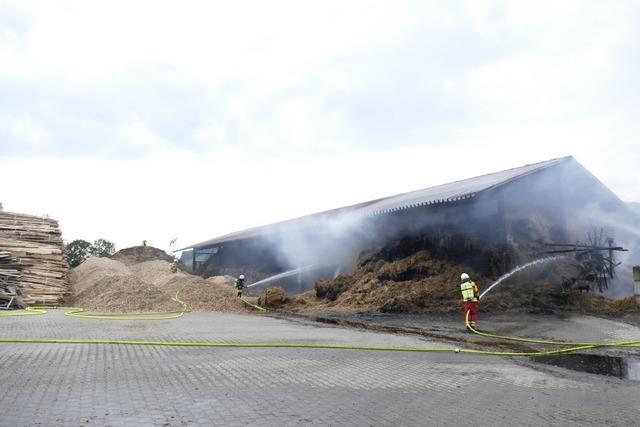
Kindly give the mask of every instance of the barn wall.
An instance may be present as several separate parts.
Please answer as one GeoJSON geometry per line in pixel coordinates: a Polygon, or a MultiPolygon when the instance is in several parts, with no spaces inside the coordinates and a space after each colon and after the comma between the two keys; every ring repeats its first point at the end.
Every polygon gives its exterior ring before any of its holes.
{"type": "MultiPolygon", "coordinates": [[[[237,276],[244,273],[248,280],[257,280],[282,271],[285,267],[284,261],[278,258],[278,254],[268,242],[262,239],[257,238],[249,239],[224,243],[215,247],[216,253],[212,254],[200,267],[196,272],[204,277],[208,277],[220,275],[230,275],[237,276]]],[[[203,251],[209,251],[214,248],[208,248],[203,251]]]]}

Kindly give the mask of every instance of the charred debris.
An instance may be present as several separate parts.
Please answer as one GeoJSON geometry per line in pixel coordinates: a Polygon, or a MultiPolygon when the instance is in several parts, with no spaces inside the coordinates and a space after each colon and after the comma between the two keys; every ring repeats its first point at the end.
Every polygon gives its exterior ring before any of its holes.
{"type": "Polygon", "coordinates": [[[563,293],[575,290],[586,291],[598,290],[602,293],[609,289],[610,281],[616,278],[616,270],[622,263],[616,261],[616,253],[629,251],[623,247],[614,245],[614,239],[610,237],[604,237],[604,229],[587,233],[586,243],[567,244],[549,243],[545,246],[552,248],[544,253],[549,254],[564,254],[572,256],[572,260],[577,270],[575,274],[569,277],[563,277],[562,285],[563,293]]]}

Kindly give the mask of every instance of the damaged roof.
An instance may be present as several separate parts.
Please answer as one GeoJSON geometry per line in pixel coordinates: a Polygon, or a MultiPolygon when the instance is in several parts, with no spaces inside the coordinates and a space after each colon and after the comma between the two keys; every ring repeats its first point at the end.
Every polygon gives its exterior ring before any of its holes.
{"type": "Polygon", "coordinates": [[[440,185],[348,206],[258,227],[231,233],[198,243],[178,250],[195,249],[205,248],[227,242],[246,239],[258,236],[281,232],[304,226],[314,221],[330,219],[345,213],[354,213],[373,216],[421,206],[448,203],[475,197],[478,193],[501,186],[530,174],[572,159],[571,155],[537,163],[440,185]]]}

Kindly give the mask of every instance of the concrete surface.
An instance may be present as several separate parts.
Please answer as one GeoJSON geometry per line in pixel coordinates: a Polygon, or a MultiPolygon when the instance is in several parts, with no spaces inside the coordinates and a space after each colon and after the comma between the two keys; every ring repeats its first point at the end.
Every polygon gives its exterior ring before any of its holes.
{"type": "MultiPolygon", "coordinates": [[[[0,426],[157,425],[161,426],[210,425],[240,426],[245,425],[516,425],[523,426],[554,425],[637,425],[640,414],[640,383],[558,369],[535,367],[510,358],[443,354],[322,350],[181,348],[102,345],[0,344],[1,387],[0,392],[0,426]]],[[[452,343],[433,343],[419,337],[384,334],[268,317],[194,313],[177,320],[146,322],[93,320],[68,318],[58,311],[26,318],[0,318],[0,337],[100,338],[187,341],[353,343],[371,345],[399,345],[451,347],[452,343]]],[[[614,336],[631,336],[638,331],[626,330],[614,336]]]]}

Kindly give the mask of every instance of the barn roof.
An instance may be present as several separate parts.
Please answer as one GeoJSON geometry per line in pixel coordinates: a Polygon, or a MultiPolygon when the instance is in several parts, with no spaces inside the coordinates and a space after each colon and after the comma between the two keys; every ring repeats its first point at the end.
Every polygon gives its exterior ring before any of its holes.
{"type": "Polygon", "coordinates": [[[363,215],[378,215],[415,207],[453,202],[474,197],[481,192],[504,185],[525,176],[573,159],[571,155],[524,166],[422,189],[357,204],[288,220],[235,232],[204,241],[181,249],[199,249],[237,240],[241,240],[286,231],[306,225],[318,220],[327,220],[346,213],[357,213],[363,215]]]}

